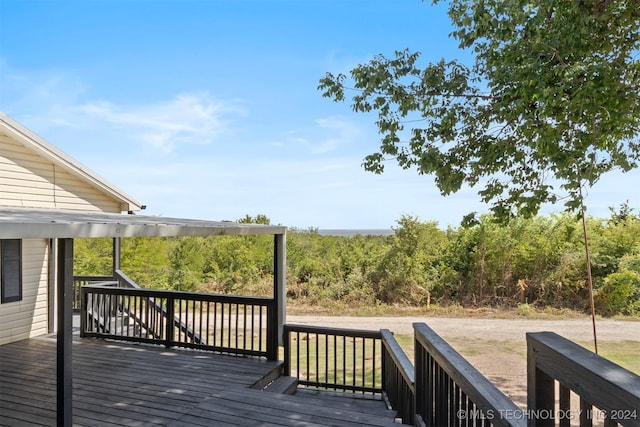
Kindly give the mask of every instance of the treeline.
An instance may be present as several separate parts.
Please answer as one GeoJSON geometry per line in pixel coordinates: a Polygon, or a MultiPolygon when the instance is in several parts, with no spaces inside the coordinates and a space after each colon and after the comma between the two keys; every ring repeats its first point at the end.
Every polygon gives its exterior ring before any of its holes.
{"type": "MultiPolygon", "coordinates": [[[[497,223],[487,216],[467,225],[442,230],[435,222],[424,222],[410,215],[400,218],[392,236],[322,236],[315,230],[289,230],[287,234],[287,292],[290,302],[329,307],[338,304],[359,307],[380,304],[396,304],[414,306],[458,304],[465,306],[515,306],[526,303],[532,306],[587,310],[589,305],[586,281],[586,260],[580,220],[571,215],[550,215],[512,221],[506,225],[497,223]]],[[[122,269],[142,286],[159,288],[253,295],[271,295],[273,279],[273,238],[269,236],[217,236],[211,237],[155,238],[130,238],[122,240],[122,269]]],[[[640,218],[625,205],[607,219],[589,218],[587,222],[596,300],[596,312],[605,315],[640,315],[640,218]]],[[[109,274],[111,267],[111,240],[87,239],[76,241],[76,274],[109,274]]],[[[269,219],[261,215],[254,218],[247,216],[239,222],[269,223],[269,219]]]]}

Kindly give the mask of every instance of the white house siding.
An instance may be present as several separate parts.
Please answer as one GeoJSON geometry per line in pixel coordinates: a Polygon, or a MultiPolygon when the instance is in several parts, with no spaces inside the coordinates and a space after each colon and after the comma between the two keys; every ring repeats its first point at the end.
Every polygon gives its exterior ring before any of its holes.
{"type": "Polygon", "coordinates": [[[57,165],[45,159],[4,134],[0,133],[0,206],[65,209],[88,211],[98,211],[116,213],[122,212],[120,202],[86,183],[57,165]]]}
{"type": "Polygon", "coordinates": [[[48,239],[27,239],[22,241],[22,275],[23,287],[22,301],[0,304],[0,345],[48,333],[48,316],[47,312],[48,296],[48,276],[47,269],[49,253],[48,239]]]}

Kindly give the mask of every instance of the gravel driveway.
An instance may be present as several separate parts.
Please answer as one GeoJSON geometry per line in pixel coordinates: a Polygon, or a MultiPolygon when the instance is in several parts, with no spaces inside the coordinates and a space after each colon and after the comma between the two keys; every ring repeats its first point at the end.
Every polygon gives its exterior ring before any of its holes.
{"type": "MultiPolygon", "coordinates": [[[[482,373],[520,406],[526,409],[526,332],[551,331],[593,350],[593,330],[590,318],[562,320],[515,319],[452,318],[434,317],[353,317],[288,315],[286,323],[373,330],[388,329],[396,334],[413,335],[413,322],[424,322],[448,342],[482,373]]],[[[603,319],[596,322],[599,349],[624,340],[640,341],[640,322],[603,319]]]]}

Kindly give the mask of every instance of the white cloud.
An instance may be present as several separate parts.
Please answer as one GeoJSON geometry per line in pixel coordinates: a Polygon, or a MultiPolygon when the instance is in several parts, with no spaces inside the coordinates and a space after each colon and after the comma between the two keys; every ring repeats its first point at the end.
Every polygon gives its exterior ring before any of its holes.
{"type": "Polygon", "coordinates": [[[16,119],[27,122],[33,127],[42,131],[54,128],[77,131],[118,130],[120,139],[145,143],[156,151],[171,153],[180,145],[188,144],[201,145],[210,144],[231,131],[230,123],[233,119],[247,115],[242,99],[224,100],[216,99],[207,92],[186,92],[158,102],[134,104],[126,104],[98,98],[92,99],[91,89],[74,72],[66,70],[51,70],[28,74],[14,71],[5,63],[0,61],[0,109],[10,115],[15,111],[22,112],[16,119]]]}
{"type": "Polygon", "coordinates": [[[324,118],[315,120],[316,125],[328,135],[322,138],[312,147],[311,152],[314,154],[321,154],[331,152],[335,150],[349,145],[353,145],[358,139],[362,137],[362,131],[352,123],[341,119],[333,118],[324,118]]]}
{"type": "Polygon", "coordinates": [[[241,110],[224,102],[215,100],[207,93],[198,94],[192,93],[177,95],[174,99],[162,103],[131,106],[123,106],[105,102],[95,102],[82,105],[77,108],[80,114],[115,125],[127,126],[130,132],[136,134],[140,140],[165,153],[171,153],[179,144],[210,144],[227,131],[226,116],[233,113],[238,114],[241,110]]]}

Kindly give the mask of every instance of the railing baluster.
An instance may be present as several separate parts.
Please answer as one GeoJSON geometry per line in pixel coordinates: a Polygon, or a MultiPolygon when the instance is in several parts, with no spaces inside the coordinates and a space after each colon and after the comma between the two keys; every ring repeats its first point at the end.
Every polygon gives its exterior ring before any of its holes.
{"type": "MultiPolygon", "coordinates": [[[[151,317],[154,310],[152,310],[153,305],[149,298],[141,297],[140,300],[140,312],[142,320],[146,326],[151,324],[151,317]]],[[[142,331],[140,331],[140,335],[142,338],[142,331]]],[[[149,328],[147,328],[147,333],[149,332],[149,328]]]]}
{"type": "Polygon", "coordinates": [[[254,350],[255,346],[254,347],[255,341],[255,306],[253,303],[251,306],[251,350],[254,350]]]}
{"type": "Polygon", "coordinates": [[[570,409],[571,390],[560,382],[559,387],[559,427],[570,427],[571,424],[570,409]]]}
{"type": "Polygon", "coordinates": [[[462,417],[459,416],[461,408],[460,395],[461,391],[459,386],[454,383],[453,388],[453,404],[451,420],[453,421],[453,425],[459,426],[462,417]]]}
{"type": "Polygon", "coordinates": [[[189,343],[196,343],[196,336],[199,335],[196,331],[198,323],[196,319],[197,309],[197,305],[196,301],[192,300],[186,304],[191,305],[191,310],[192,316],[191,325],[187,324],[185,333],[189,336],[190,335],[189,343]]]}
{"type": "Polygon", "coordinates": [[[188,322],[188,306],[185,304],[184,310],[182,306],[183,300],[184,299],[178,298],[176,300],[177,304],[178,320],[178,326],[179,327],[175,328],[175,322],[173,322],[174,330],[177,329],[178,334],[175,341],[180,342],[186,342],[187,338],[182,338],[183,332],[184,332],[180,326],[184,323],[188,322]],[[184,312],[184,322],[183,319],[183,310],[184,312]]]}
{"type": "MultiPolygon", "coordinates": [[[[329,346],[329,335],[330,334],[326,333],[324,334],[325,340],[324,346],[325,348],[327,353],[327,357],[325,357],[325,383],[329,384],[330,380],[329,379],[329,362],[330,358],[329,351],[330,347],[329,346]]],[[[335,347],[334,349],[334,360],[335,358],[335,347]]]]}
{"type": "Polygon", "coordinates": [[[355,337],[352,337],[352,384],[355,388],[356,382],[356,368],[357,364],[356,355],[356,350],[357,346],[355,337]]]}
{"type": "Polygon", "coordinates": [[[299,379],[300,377],[300,332],[296,332],[296,375],[299,379]]]}
{"type": "MultiPolygon", "coordinates": [[[[307,380],[310,381],[314,372],[313,371],[312,366],[310,362],[311,358],[312,344],[311,345],[312,334],[308,333],[307,331],[305,343],[306,343],[306,366],[305,366],[307,373],[307,380]]],[[[317,362],[317,357],[316,360],[317,362]]]]}
{"type": "Polygon", "coordinates": [[[232,307],[231,303],[228,303],[228,309],[227,330],[227,339],[226,344],[227,342],[227,347],[231,347],[232,339],[232,307]]]}
{"type": "Polygon", "coordinates": [[[377,340],[373,339],[372,340],[372,347],[373,345],[372,354],[373,367],[372,372],[372,382],[371,387],[377,387],[376,376],[377,371],[376,370],[376,357],[375,357],[377,353],[376,350],[376,344],[377,340]]]}
{"type": "Polygon", "coordinates": [[[456,384],[454,378],[449,376],[449,380],[447,386],[449,395],[448,400],[448,407],[449,411],[447,417],[449,425],[454,425],[455,422],[457,422],[457,414],[455,406],[456,398],[456,384]]]}
{"type": "MultiPolygon", "coordinates": [[[[333,356],[333,380],[334,384],[338,384],[338,336],[334,334],[333,337],[333,346],[335,354],[333,356]]],[[[335,387],[334,390],[338,390],[335,387]]]]}
{"type": "Polygon", "coordinates": [[[366,338],[362,338],[361,343],[362,341],[362,358],[361,356],[362,366],[361,365],[362,370],[361,374],[362,376],[362,386],[364,389],[365,385],[365,358],[366,338]]]}
{"type": "Polygon", "coordinates": [[[260,329],[259,336],[259,347],[262,352],[263,348],[263,332],[262,334],[263,326],[263,320],[262,322],[263,316],[263,308],[264,307],[260,306],[259,325],[259,331],[260,329]]]}
{"type": "Polygon", "coordinates": [[[214,316],[213,337],[213,345],[216,346],[216,338],[218,335],[218,316],[219,318],[218,311],[218,302],[214,302],[214,316]]]}
{"type": "Polygon", "coordinates": [[[210,339],[210,334],[209,336],[210,328],[210,318],[211,302],[207,300],[206,305],[206,325],[205,344],[209,345],[210,339]]]}
{"type": "Polygon", "coordinates": [[[585,400],[581,395],[579,400],[580,410],[580,427],[592,427],[593,423],[593,405],[585,400]]]}
{"type": "Polygon", "coordinates": [[[239,330],[239,308],[240,307],[236,306],[235,311],[235,345],[236,349],[238,346],[238,342],[239,336],[238,338],[239,330]]]}
{"type": "Polygon", "coordinates": [[[224,347],[225,325],[225,302],[221,303],[220,332],[220,344],[219,342],[220,347],[224,347]]]}
{"type": "Polygon", "coordinates": [[[111,333],[111,309],[110,311],[111,303],[111,296],[112,295],[109,294],[105,295],[104,312],[104,322],[105,332],[107,333],[111,333]]]}
{"type": "Polygon", "coordinates": [[[316,378],[316,382],[319,382],[319,334],[315,333],[315,356],[316,364],[315,368],[316,378]]]}
{"type": "Polygon", "coordinates": [[[347,353],[346,336],[342,336],[342,350],[343,358],[342,375],[343,373],[342,384],[346,386],[346,379],[347,365],[346,363],[347,353]]]}
{"type": "Polygon", "coordinates": [[[243,305],[242,324],[242,329],[241,327],[242,335],[242,348],[246,348],[246,343],[247,327],[246,320],[247,316],[246,309],[246,305],[243,305]]]}

